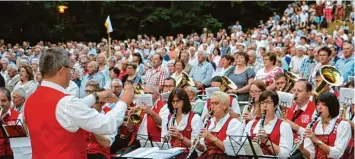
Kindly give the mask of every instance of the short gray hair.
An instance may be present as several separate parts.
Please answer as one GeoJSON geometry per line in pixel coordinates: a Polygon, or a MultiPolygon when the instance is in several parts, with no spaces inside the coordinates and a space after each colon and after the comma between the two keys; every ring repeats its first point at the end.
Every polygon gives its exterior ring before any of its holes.
{"type": "Polygon", "coordinates": [[[123,85],[122,81],[119,79],[114,79],[111,81],[111,85],[113,83],[118,83],[121,87],[123,85]]]}
{"type": "Polygon", "coordinates": [[[8,65],[7,68],[7,69],[11,69],[17,72],[18,72],[18,68],[14,63],[13,65],[12,63],[8,65]]]}
{"type": "Polygon", "coordinates": [[[145,86],[144,84],[144,89],[149,89],[153,90],[154,93],[159,93],[159,89],[157,85],[147,84],[145,86]]]}
{"type": "Polygon", "coordinates": [[[198,91],[196,87],[190,86],[188,86],[183,89],[186,89],[188,91],[189,91],[194,94],[195,94],[196,96],[198,91]]]}
{"type": "Polygon", "coordinates": [[[45,51],[43,55],[41,56],[39,64],[40,72],[43,76],[43,77],[47,76],[51,76],[55,75],[60,68],[64,66],[69,66],[69,53],[62,48],[58,47],[53,47],[55,48],[51,48],[45,51]]]}
{"type": "Polygon", "coordinates": [[[115,57],[114,56],[110,56],[107,60],[107,62],[112,62],[117,63],[117,61],[115,57]]]}
{"type": "Polygon", "coordinates": [[[22,97],[26,99],[27,98],[27,94],[23,88],[18,88],[20,89],[14,90],[12,94],[18,93],[17,94],[21,97],[22,97]]]}
{"type": "Polygon", "coordinates": [[[1,62],[5,62],[5,63],[9,64],[9,60],[7,58],[3,58],[2,57],[1,62]]]}
{"type": "Polygon", "coordinates": [[[39,64],[39,59],[37,58],[35,58],[31,60],[31,64],[39,64]]]}
{"type": "Polygon", "coordinates": [[[210,98],[214,98],[218,99],[219,102],[228,106],[230,105],[230,98],[228,94],[224,92],[220,91],[216,91],[211,94],[210,98]]]}

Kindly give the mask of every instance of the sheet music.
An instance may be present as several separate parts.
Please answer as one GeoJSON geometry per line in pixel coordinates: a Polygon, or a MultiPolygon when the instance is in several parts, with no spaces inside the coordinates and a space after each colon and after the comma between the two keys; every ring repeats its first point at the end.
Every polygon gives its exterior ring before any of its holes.
{"type": "Polygon", "coordinates": [[[339,99],[340,104],[346,103],[347,104],[353,104],[355,103],[354,101],[355,89],[351,88],[340,88],[340,92],[339,99]]]}
{"type": "Polygon", "coordinates": [[[245,149],[241,149],[241,145],[243,145],[243,143],[238,141],[234,142],[230,142],[229,140],[225,140],[224,142],[223,140],[223,143],[225,147],[225,151],[227,155],[232,156],[240,155],[244,155],[246,154],[244,150],[245,149]]]}
{"type": "Polygon", "coordinates": [[[168,101],[168,99],[170,95],[171,92],[165,92],[167,93],[163,93],[162,92],[161,97],[163,101],[168,101]]]}
{"type": "Polygon", "coordinates": [[[277,93],[279,97],[279,105],[282,106],[287,106],[285,107],[290,108],[292,106],[294,98],[294,94],[289,93],[285,92],[277,91],[277,93]]]}
{"type": "Polygon", "coordinates": [[[134,101],[136,104],[137,105],[143,105],[143,103],[147,105],[148,106],[152,107],[153,106],[152,95],[150,94],[136,94],[135,97],[134,101]]]}
{"type": "Polygon", "coordinates": [[[183,152],[185,148],[177,147],[167,150],[159,150],[150,154],[144,157],[146,158],[163,159],[171,158],[183,152]]]}
{"type": "Polygon", "coordinates": [[[219,91],[219,87],[208,87],[210,88],[205,88],[206,96],[209,98],[212,93],[216,91],[219,91]]]}
{"type": "Polygon", "coordinates": [[[131,157],[142,158],[146,156],[159,150],[159,148],[157,147],[152,147],[148,148],[139,148],[121,157],[131,157]]]}
{"type": "Polygon", "coordinates": [[[171,149],[171,144],[166,142],[157,142],[153,141],[151,142],[148,140],[139,140],[141,146],[145,148],[156,147],[162,150],[167,150],[171,149]]]}

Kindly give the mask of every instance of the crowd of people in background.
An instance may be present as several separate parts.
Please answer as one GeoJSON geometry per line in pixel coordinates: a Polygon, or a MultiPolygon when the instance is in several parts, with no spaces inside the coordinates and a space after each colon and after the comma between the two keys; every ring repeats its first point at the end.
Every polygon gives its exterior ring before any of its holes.
{"type": "MultiPolygon", "coordinates": [[[[67,51],[72,65],[71,72],[72,80],[66,89],[71,95],[82,98],[98,89],[111,89],[118,98],[123,94],[126,83],[145,85],[149,93],[153,94],[153,99],[160,92],[166,92],[174,90],[186,75],[193,81],[193,86],[185,87],[183,94],[178,90],[174,91],[174,99],[186,95],[187,101],[194,102],[201,99],[197,98],[206,88],[216,86],[221,81],[220,76],[226,76],[237,85],[237,89],[228,89],[226,93],[235,94],[237,98],[230,112],[231,116],[238,118],[243,116],[240,101],[247,101],[251,98],[259,100],[255,95],[265,90],[272,91],[283,89],[286,80],[284,72],[290,72],[302,79],[311,83],[314,90],[321,79],[319,72],[320,68],[325,65],[333,65],[343,76],[342,87],[350,87],[354,81],[354,53],[355,35],[349,24],[355,21],[355,6],[351,3],[340,0],[319,0],[315,2],[299,1],[289,4],[283,13],[274,12],[267,20],[261,20],[259,25],[253,28],[245,28],[238,21],[228,29],[221,29],[217,32],[211,32],[207,28],[203,28],[201,33],[184,34],[180,33],[175,36],[152,36],[142,35],[124,40],[108,39],[103,38],[100,42],[90,42],[72,41],[55,43],[41,41],[35,44],[31,44],[26,41],[14,44],[8,43],[4,39],[0,40],[1,71],[0,86],[5,88],[11,92],[11,107],[20,113],[24,110],[23,106],[26,100],[36,89],[41,83],[40,59],[44,52],[54,47],[61,47],[67,51]],[[330,24],[340,22],[341,25],[337,25],[332,32],[328,32],[330,24]],[[351,12],[346,15],[347,5],[351,5],[351,12]]],[[[261,101],[274,97],[273,92],[264,92],[261,101]]],[[[328,91],[336,94],[340,90],[330,87],[328,91]]],[[[279,149],[282,158],[286,156],[285,150],[279,149]]],[[[202,112],[201,118],[209,114],[207,109],[202,112]]],[[[224,96],[215,93],[213,99],[224,96]]],[[[268,117],[275,116],[274,112],[268,112],[268,117]]],[[[115,104],[106,103],[107,107],[112,108],[115,104]]],[[[110,143],[108,147],[113,143],[113,137],[109,136],[110,143]]],[[[160,115],[159,111],[154,115],[160,115]]],[[[198,120],[199,116],[192,120],[198,120]]]]}

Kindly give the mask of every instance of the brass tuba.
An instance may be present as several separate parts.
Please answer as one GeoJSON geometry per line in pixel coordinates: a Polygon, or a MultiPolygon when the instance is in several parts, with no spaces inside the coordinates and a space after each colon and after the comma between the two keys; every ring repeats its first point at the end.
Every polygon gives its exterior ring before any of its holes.
{"type": "Polygon", "coordinates": [[[177,88],[183,88],[187,86],[195,86],[194,82],[193,81],[189,76],[189,75],[184,72],[182,72],[182,78],[180,82],[177,86],[177,88]]]}
{"type": "Polygon", "coordinates": [[[282,91],[285,92],[290,92],[291,90],[294,86],[296,82],[300,79],[298,75],[297,77],[297,75],[293,73],[288,71],[288,72],[285,73],[286,79],[286,85],[283,89],[282,91]]]}
{"type": "Polygon", "coordinates": [[[221,76],[222,80],[220,88],[220,91],[224,92],[228,91],[229,88],[236,89],[238,88],[236,84],[230,79],[226,76],[221,76]]]}
{"type": "Polygon", "coordinates": [[[316,96],[312,99],[316,99],[316,97],[320,95],[328,86],[340,86],[343,82],[343,77],[341,73],[333,66],[329,65],[324,65],[320,70],[320,74],[322,78],[322,81],[318,84],[317,82],[317,86],[314,92],[312,93],[316,96]]]}

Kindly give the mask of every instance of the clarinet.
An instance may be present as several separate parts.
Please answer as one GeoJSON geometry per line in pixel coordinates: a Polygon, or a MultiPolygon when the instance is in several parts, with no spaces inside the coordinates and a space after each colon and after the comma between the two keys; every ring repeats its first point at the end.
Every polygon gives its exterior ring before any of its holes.
{"type": "MultiPolygon", "coordinates": [[[[176,119],[177,113],[177,109],[175,109],[174,108],[173,113],[171,120],[169,122],[168,127],[168,131],[172,125],[173,126],[176,119]]],[[[170,144],[171,138],[170,133],[168,133],[167,138],[170,144]]]]}
{"type": "MultiPolygon", "coordinates": [[[[262,114],[262,116],[260,120],[260,122],[259,131],[261,130],[262,128],[263,130],[266,115],[266,111],[265,110],[262,114]]],[[[259,134],[259,132],[258,133],[257,134],[258,138],[258,142],[262,142],[261,141],[259,134]]]]}
{"type": "MultiPolygon", "coordinates": [[[[189,152],[186,158],[187,159],[189,159],[198,143],[198,141],[199,141],[204,139],[203,135],[199,135],[198,137],[193,140],[192,145],[189,150],[189,152]]],[[[213,111],[211,111],[210,110],[209,115],[204,122],[204,125],[203,123],[204,128],[207,128],[208,124],[211,119],[213,115],[213,111]]]]}
{"type": "MultiPolygon", "coordinates": [[[[250,112],[251,106],[252,105],[255,103],[254,98],[251,98],[249,104],[244,107],[243,112],[243,113],[248,112],[250,112]]],[[[246,124],[246,120],[244,118],[243,123],[246,124]]]]}
{"type": "MultiPolygon", "coordinates": [[[[303,142],[305,138],[302,133],[300,136],[300,140],[293,146],[290,152],[289,157],[290,157],[298,150],[300,146],[303,142]]],[[[313,120],[311,122],[307,127],[306,129],[308,129],[312,128],[314,124],[318,119],[321,113],[317,113],[313,120]]]]}

